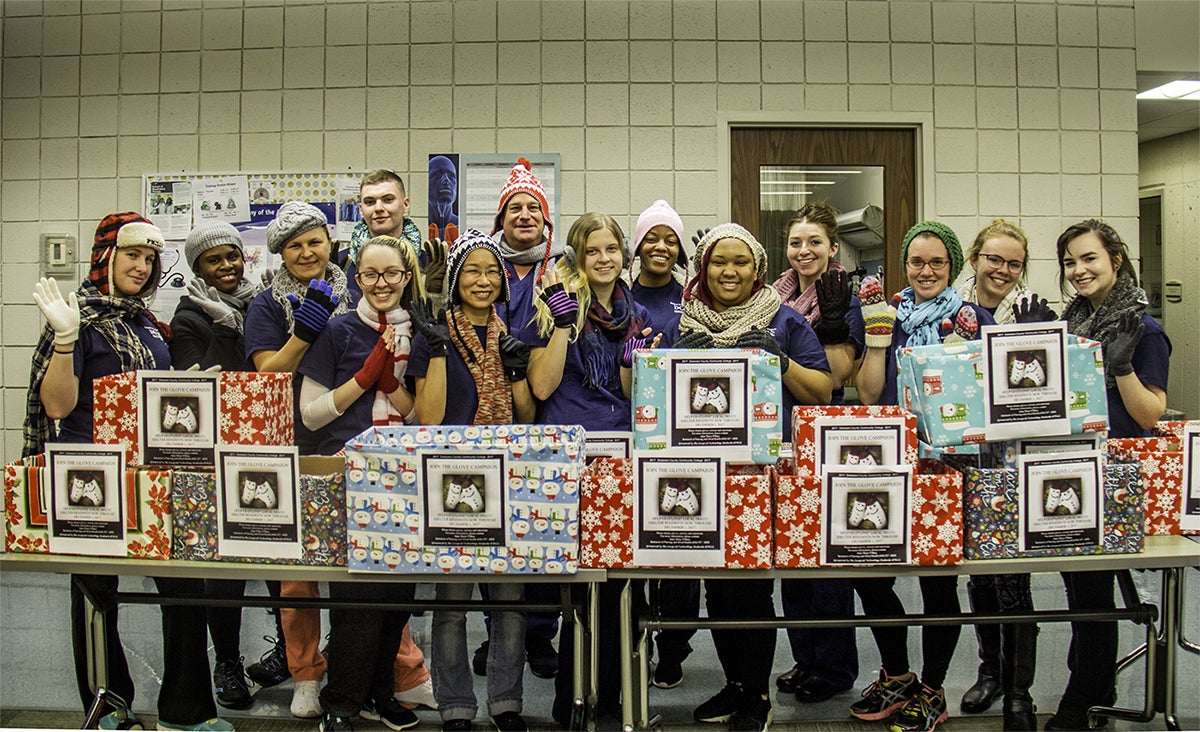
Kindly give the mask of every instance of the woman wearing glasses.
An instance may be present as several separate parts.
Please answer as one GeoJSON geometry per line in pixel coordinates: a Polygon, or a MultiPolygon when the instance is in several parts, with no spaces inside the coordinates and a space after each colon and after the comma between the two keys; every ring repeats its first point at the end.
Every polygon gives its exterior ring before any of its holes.
{"type": "MultiPolygon", "coordinates": [[[[866,329],[867,352],[856,382],[862,404],[898,404],[895,353],[898,348],[977,338],[979,326],[995,324],[992,315],[983,307],[966,302],[951,285],[964,265],[960,243],[950,227],[928,220],[912,227],[904,237],[901,253],[910,285],[891,299],[895,307],[884,300],[880,281],[868,276],[863,282],[859,292],[866,329]]],[[[920,679],[909,667],[906,627],[872,627],[883,665],[878,679],[865,690],[862,699],[850,706],[851,715],[866,720],[892,719],[891,729],[895,732],[930,730],[949,717],[943,684],[960,632],[960,626],[926,626],[922,631],[923,666],[920,679]]],[[[868,615],[899,615],[905,611],[894,589],[895,578],[867,578],[853,581],[865,611],[868,615]]],[[[960,612],[956,577],[920,577],[924,613],[936,615],[960,612]]]]}
{"type": "MultiPolygon", "coordinates": [[[[353,311],[332,318],[314,341],[297,369],[302,378],[299,401],[301,419],[314,438],[309,454],[334,455],[347,441],[371,425],[392,425],[410,421],[415,412],[413,396],[403,384],[412,337],[412,321],[408,309],[422,295],[415,251],[410,245],[391,236],[379,236],[366,241],[358,252],[356,278],[363,293],[353,311]]],[[[350,719],[356,716],[382,721],[392,729],[405,729],[418,723],[416,715],[393,698],[393,665],[409,615],[407,610],[364,609],[352,610],[334,608],[329,611],[328,680],[320,692],[321,730],[352,729],[350,719]]],[[[330,598],[350,601],[386,598],[397,604],[412,603],[415,585],[408,583],[358,584],[330,582],[330,598]]]]}

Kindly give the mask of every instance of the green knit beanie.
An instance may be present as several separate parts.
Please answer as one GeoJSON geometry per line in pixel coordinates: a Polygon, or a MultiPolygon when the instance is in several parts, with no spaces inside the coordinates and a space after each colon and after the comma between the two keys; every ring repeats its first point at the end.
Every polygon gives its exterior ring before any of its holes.
{"type": "Polygon", "coordinates": [[[947,226],[937,221],[923,221],[910,228],[903,239],[901,254],[901,261],[907,263],[907,255],[910,243],[919,234],[928,233],[938,237],[944,244],[947,250],[951,268],[949,282],[953,284],[961,271],[964,263],[962,248],[956,234],[947,226]]]}

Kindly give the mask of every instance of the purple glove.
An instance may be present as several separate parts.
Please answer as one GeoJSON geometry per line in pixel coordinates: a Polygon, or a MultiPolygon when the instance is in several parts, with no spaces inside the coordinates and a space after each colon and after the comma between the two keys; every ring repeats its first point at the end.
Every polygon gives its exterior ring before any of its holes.
{"type": "Polygon", "coordinates": [[[621,359],[621,366],[625,368],[631,368],[632,366],[634,351],[646,348],[649,339],[639,335],[635,335],[624,341],[621,359]]]}
{"type": "Polygon", "coordinates": [[[546,304],[554,320],[555,328],[571,328],[575,323],[579,308],[579,303],[574,293],[568,293],[562,283],[555,283],[542,290],[539,296],[546,304]]]}

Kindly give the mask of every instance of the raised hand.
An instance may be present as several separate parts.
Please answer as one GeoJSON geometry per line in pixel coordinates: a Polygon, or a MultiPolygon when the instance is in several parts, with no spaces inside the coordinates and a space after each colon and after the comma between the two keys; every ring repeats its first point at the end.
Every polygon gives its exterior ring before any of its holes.
{"type": "MultiPolygon", "coordinates": [[[[429,239],[422,244],[422,251],[426,262],[424,270],[426,292],[431,295],[435,295],[443,293],[445,285],[447,245],[438,235],[438,228],[436,224],[429,224],[429,239]]],[[[447,234],[451,228],[447,225],[447,234]]]]}
{"type": "Polygon", "coordinates": [[[1123,376],[1133,373],[1132,358],[1136,348],[1143,335],[1145,326],[1141,321],[1140,313],[1130,310],[1120,316],[1116,335],[1109,342],[1104,344],[1104,357],[1107,370],[1115,377],[1123,376]]]}
{"type": "Polygon", "coordinates": [[[431,358],[445,357],[448,351],[450,340],[449,326],[446,322],[444,309],[439,310],[435,315],[428,300],[421,300],[414,303],[409,310],[415,329],[424,335],[429,346],[431,358]]]}
{"type": "Polygon", "coordinates": [[[55,333],[54,346],[73,346],[77,339],[81,317],[76,292],[69,292],[65,300],[62,296],[55,279],[42,277],[34,286],[33,298],[55,333]]]}
{"type": "Polygon", "coordinates": [[[958,343],[976,339],[979,329],[977,316],[973,308],[964,305],[959,311],[950,330],[943,338],[943,343],[958,343]]]}
{"type": "Polygon", "coordinates": [[[866,333],[865,338],[866,345],[871,348],[888,348],[891,344],[896,315],[896,309],[884,299],[882,286],[877,278],[868,276],[862,280],[859,293],[866,333]]]}
{"type": "Polygon", "coordinates": [[[521,381],[526,378],[531,350],[529,346],[510,334],[504,333],[499,336],[499,348],[502,363],[509,381],[515,383],[521,381]]]}
{"type": "Polygon", "coordinates": [[[834,345],[847,342],[850,338],[850,330],[846,318],[850,305],[852,293],[852,286],[849,273],[844,271],[828,270],[815,282],[820,317],[814,325],[814,329],[822,345],[834,345]]]}
{"type": "Polygon", "coordinates": [[[202,279],[196,278],[188,283],[187,292],[189,298],[209,316],[215,324],[231,328],[236,328],[237,320],[236,315],[232,307],[220,298],[220,294],[216,287],[208,286],[202,279]]]}
{"type": "Polygon", "coordinates": [[[1047,306],[1047,299],[1039,298],[1035,293],[1028,296],[1012,306],[1012,311],[1017,323],[1026,323],[1049,322],[1059,319],[1054,311],[1047,306]]]}
{"type": "Polygon", "coordinates": [[[382,333],[374,347],[358,371],[354,374],[354,380],[364,391],[368,390],[378,382],[385,370],[391,371],[392,355],[382,333]]]}
{"type": "Polygon", "coordinates": [[[569,328],[575,325],[579,307],[578,299],[574,291],[566,289],[560,280],[556,270],[551,270],[543,278],[545,285],[537,295],[546,304],[553,319],[556,328],[569,328]]]}
{"type": "Polygon", "coordinates": [[[632,368],[633,355],[636,350],[644,349],[648,347],[650,328],[646,328],[639,334],[633,335],[622,343],[621,366],[625,368],[632,368]]]}
{"type": "Polygon", "coordinates": [[[332,286],[324,279],[314,279],[310,281],[305,298],[302,303],[293,293],[287,293],[286,297],[293,308],[294,327],[293,334],[301,340],[311,344],[327,324],[339,301],[339,296],[333,293],[332,286]]]}

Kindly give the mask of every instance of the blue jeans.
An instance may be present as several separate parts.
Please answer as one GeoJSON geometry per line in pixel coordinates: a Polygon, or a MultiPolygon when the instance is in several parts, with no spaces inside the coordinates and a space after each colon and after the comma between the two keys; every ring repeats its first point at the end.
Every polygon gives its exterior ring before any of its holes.
{"type": "MultiPolygon", "coordinates": [[[[477,710],[467,644],[465,610],[439,610],[434,612],[432,624],[432,682],[442,720],[473,719],[477,710]]],[[[491,627],[487,666],[488,715],[493,717],[506,712],[521,712],[523,692],[525,618],[524,613],[512,611],[491,611],[491,627]]],[[[467,583],[441,583],[436,586],[436,596],[439,601],[469,601],[474,585],[467,583]]],[[[523,597],[522,583],[508,583],[492,583],[487,586],[489,598],[496,601],[520,601],[523,597]]]]}

